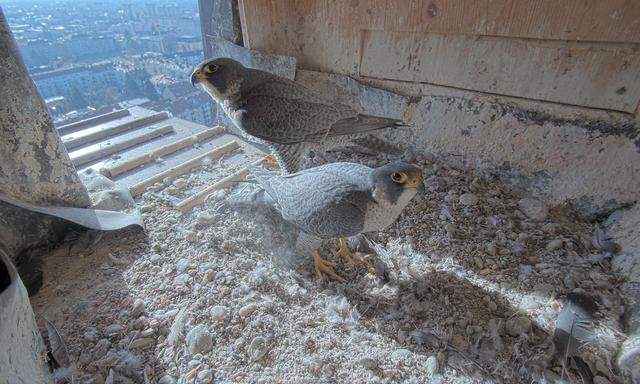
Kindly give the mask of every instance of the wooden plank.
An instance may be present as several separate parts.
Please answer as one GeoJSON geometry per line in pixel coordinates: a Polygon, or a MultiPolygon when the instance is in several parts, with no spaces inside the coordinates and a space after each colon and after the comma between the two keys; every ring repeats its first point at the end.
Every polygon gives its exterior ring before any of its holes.
{"type": "MultiPolygon", "coordinates": [[[[369,0],[347,1],[307,0],[240,1],[239,7],[242,19],[243,37],[250,48],[278,54],[293,56],[304,62],[296,53],[312,52],[309,47],[324,43],[331,44],[345,44],[341,40],[351,40],[358,37],[354,32],[363,29],[375,29],[393,31],[447,33],[559,40],[577,40],[582,41],[640,43],[640,0],[567,0],[563,1],[541,0],[407,0],[399,1],[369,0]]],[[[321,60],[325,54],[323,50],[323,55],[317,55],[316,59],[321,60]]],[[[331,56],[336,60],[340,56],[331,56]]]]}
{"type": "Polygon", "coordinates": [[[634,0],[566,0],[562,1],[542,0],[492,0],[486,2],[487,20],[485,35],[579,41],[608,42],[640,43],[640,1],[634,0]]]}
{"type": "Polygon", "coordinates": [[[218,126],[213,128],[205,130],[191,136],[181,139],[158,148],[148,153],[122,161],[107,165],[100,169],[100,173],[108,177],[112,178],[130,170],[141,166],[162,157],[173,153],[207,139],[213,136],[218,136],[225,132],[224,127],[218,126]]]}
{"type": "Polygon", "coordinates": [[[105,122],[114,120],[123,117],[130,115],[130,111],[126,109],[122,109],[93,117],[57,127],[57,130],[60,135],[65,135],[89,126],[94,126],[105,122]]]}
{"type": "Polygon", "coordinates": [[[149,124],[152,124],[168,118],[168,114],[165,112],[161,112],[155,114],[135,119],[119,125],[104,127],[97,127],[94,129],[89,129],[76,133],[62,137],[62,140],[65,146],[68,150],[96,141],[130,130],[149,124]]]}
{"type": "Polygon", "coordinates": [[[527,41],[506,38],[378,31],[364,31],[362,60],[359,75],[365,77],[427,83],[513,96],[629,112],[633,113],[640,98],[640,54],[632,50],[582,43],[527,41]]]}
{"type": "Polygon", "coordinates": [[[69,154],[72,162],[75,166],[78,166],[101,158],[151,140],[174,131],[173,127],[170,124],[159,128],[144,132],[141,134],[135,136],[122,139],[117,139],[99,143],[69,154]]]}
{"type": "Polygon", "coordinates": [[[215,159],[219,158],[239,148],[240,146],[237,141],[234,140],[221,146],[180,164],[165,171],[157,174],[130,187],[129,190],[132,196],[136,196],[145,191],[150,186],[166,178],[174,178],[187,172],[194,168],[202,165],[202,161],[206,158],[215,159]]]}
{"type": "MultiPolygon", "coordinates": [[[[212,185],[193,195],[183,200],[176,204],[177,208],[184,213],[190,210],[194,207],[203,203],[207,196],[217,190],[225,188],[234,183],[245,179],[250,173],[248,167],[244,167],[230,175],[223,178],[212,185]]],[[[258,165],[265,160],[263,158],[253,163],[253,165],[258,165]]]]}

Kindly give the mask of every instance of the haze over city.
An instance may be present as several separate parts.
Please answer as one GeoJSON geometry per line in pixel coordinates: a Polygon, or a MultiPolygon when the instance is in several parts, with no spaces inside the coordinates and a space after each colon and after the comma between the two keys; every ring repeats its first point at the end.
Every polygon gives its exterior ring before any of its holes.
{"type": "Polygon", "coordinates": [[[154,110],[167,110],[175,116],[206,125],[212,125],[210,100],[205,94],[194,89],[188,82],[189,71],[203,59],[202,43],[197,1],[133,1],[129,0],[101,1],[13,1],[5,2],[3,7],[25,63],[56,123],[66,123],[103,112],[137,105],[154,110]]]}

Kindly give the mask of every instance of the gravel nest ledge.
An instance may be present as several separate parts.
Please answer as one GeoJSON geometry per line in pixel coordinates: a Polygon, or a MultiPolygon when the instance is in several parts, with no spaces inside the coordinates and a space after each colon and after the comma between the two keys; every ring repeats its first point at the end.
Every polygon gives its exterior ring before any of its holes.
{"type": "MultiPolygon", "coordinates": [[[[227,192],[220,191],[209,197],[204,205],[183,216],[172,205],[202,187],[209,165],[199,173],[158,184],[139,201],[149,235],[126,231],[96,239],[84,237],[50,257],[46,285],[33,300],[37,312],[44,313],[60,327],[83,383],[149,383],[275,382],[290,383],[335,382],[472,383],[556,382],[563,373],[551,339],[555,321],[569,292],[586,292],[598,302],[596,341],[580,351],[598,383],[621,382],[612,363],[624,336],[618,321],[624,313],[618,278],[611,272],[610,261],[591,245],[594,224],[581,221],[564,207],[548,208],[525,192],[502,184],[500,174],[472,169],[457,161],[419,155],[416,160],[424,166],[426,193],[414,199],[396,223],[384,233],[367,235],[360,253],[370,266],[351,269],[340,264],[337,271],[349,281],[345,284],[321,283],[311,273],[311,261],[291,253],[295,234],[289,226],[265,212],[222,211],[214,209],[227,192]]],[[[375,166],[383,162],[353,155],[329,154],[335,160],[353,160],[375,166]]],[[[322,255],[329,257],[328,250],[338,246],[329,243],[322,255]]],[[[576,381],[575,370],[563,374],[576,381]]]]}

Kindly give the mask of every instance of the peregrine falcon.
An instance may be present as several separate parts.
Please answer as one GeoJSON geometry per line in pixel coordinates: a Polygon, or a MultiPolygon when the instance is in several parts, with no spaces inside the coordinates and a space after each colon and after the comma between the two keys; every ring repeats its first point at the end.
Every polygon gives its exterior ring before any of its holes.
{"type": "Polygon", "coordinates": [[[303,156],[306,151],[315,147],[330,147],[353,143],[390,153],[399,152],[396,147],[368,133],[381,129],[393,127],[406,126],[401,120],[361,114],[349,106],[337,103],[293,81],[263,71],[247,68],[238,62],[228,58],[218,58],[203,63],[195,68],[191,77],[191,82],[194,86],[198,83],[202,84],[207,93],[222,107],[226,114],[242,132],[250,138],[258,139],[270,147],[284,173],[296,172],[302,168],[303,156]]]}
{"type": "Polygon", "coordinates": [[[345,281],[331,269],[332,263],[322,259],[317,251],[324,239],[340,238],[340,249],[334,254],[334,258],[343,257],[353,266],[353,259],[345,238],[362,233],[384,230],[396,220],[404,208],[419,190],[423,189],[422,170],[417,166],[398,161],[375,169],[359,164],[342,162],[328,164],[281,176],[277,176],[255,166],[250,166],[251,173],[260,188],[252,197],[254,203],[270,205],[278,211],[285,220],[301,229],[296,244],[296,253],[311,255],[314,260],[315,272],[322,280],[322,272],[339,281],[345,281]]]}

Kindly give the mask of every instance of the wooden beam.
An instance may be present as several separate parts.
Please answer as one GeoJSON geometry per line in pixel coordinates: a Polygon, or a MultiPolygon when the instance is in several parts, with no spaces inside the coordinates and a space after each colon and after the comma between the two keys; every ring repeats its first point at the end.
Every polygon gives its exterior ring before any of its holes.
{"type": "MultiPolygon", "coordinates": [[[[238,181],[244,180],[249,173],[250,173],[248,167],[245,167],[232,174],[223,178],[212,185],[197,193],[183,200],[176,204],[177,208],[184,213],[190,210],[194,207],[203,203],[207,196],[215,191],[226,187],[238,181]]],[[[253,165],[258,165],[266,159],[261,159],[253,163],[253,165]]]]}
{"type": "Polygon", "coordinates": [[[62,125],[57,127],[57,130],[60,135],[65,135],[76,131],[88,126],[94,126],[109,121],[113,120],[130,115],[130,111],[126,109],[122,109],[100,115],[90,118],[78,121],[73,123],[62,125]]]}
{"type": "Polygon", "coordinates": [[[174,178],[202,165],[202,161],[206,158],[217,159],[239,148],[240,146],[237,141],[234,140],[185,162],[182,163],[163,172],[157,174],[130,187],[129,190],[132,196],[136,196],[142,193],[150,186],[166,178],[174,178]]]}
{"type": "Polygon", "coordinates": [[[402,32],[363,31],[361,64],[359,75],[364,77],[448,86],[481,92],[621,111],[633,113],[640,97],[640,56],[634,50],[603,44],[553,41],[537,41],[498,37],[477,37],[466,35],[402,32]]]}
{"type": "Polygon", "coordinates": [[[70,154],[72,162],[75,166],[78,166],[112,154],[151,140],[174,131],[173,127],[170,124],[156,129],[151,130],[135,136],[128,138],[110,141],[99,143],[70,154]]]}
{"type": "Polygon", "coordinates": [[[205,130],[193,135],[177,141],[173,142],[147,153],[105,166],[100,169],[100,173],[110,178],[112,178],[130,170],[141,166],[162,157],[170,154],[207,139],[213,136],[222,135],[225,131],[224,127],[218,126],[213,128],[205,130]]]}
{"type": "Polygon", "coordinates": [[[167,112],[154,113],[156,114],[143,117],[117,125],[96,129],[89,129],[76,133],[62,137],[62,140],[68,150],[89,143],[96,141],[130,130],[146,125],[155,123],[168,118],[167,112]]]}

